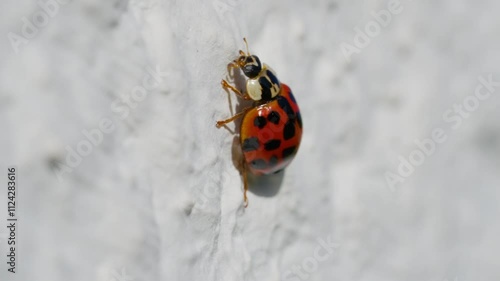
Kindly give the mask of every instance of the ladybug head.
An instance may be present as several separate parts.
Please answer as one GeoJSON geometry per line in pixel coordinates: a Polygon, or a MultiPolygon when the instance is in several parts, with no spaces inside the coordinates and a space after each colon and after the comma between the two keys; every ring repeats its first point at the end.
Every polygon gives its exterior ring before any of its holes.
{"type": "Polygon", "coordinates": [[[240,50],[240,55],[238,59],[234,61],[234,65],[235,64],[242,69],[245,75],[249,78],[254,78],[260,73],[262,69],[262,65],[259,58],[255,55],[251,55],[249,51],[248,50],[248,44],[246,40],[246,38],[243,39],[246,45],[247,52],[246,53],[240,50]]]}
{"type": "Polygon", "coordinates": [[[259,58],[255,55],[241,55],[236,62],[242,69],[245,75],[249,78],[254,78],[260,73],[262,69],[262,65],[259,58]]]}

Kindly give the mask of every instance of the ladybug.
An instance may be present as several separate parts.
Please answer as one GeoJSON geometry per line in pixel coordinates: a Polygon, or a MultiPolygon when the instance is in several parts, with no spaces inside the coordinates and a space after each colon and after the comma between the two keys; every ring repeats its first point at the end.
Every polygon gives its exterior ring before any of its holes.
{"type": "Polygon", "coordinates": [[[243,37],[247,52],[239,51],[239,57],[228,65],[228,70],[240,68],[248,79],[246,81],[246,92],[241,92],[225,80],[221,82],[223,88],[231,90],[240,98],[253,101],[252,106],[246,108],[229,118],[216,123],[217,129],[241,117],[240,138],[241,149],[243,153],[243,166],[244,196],[245,208],[248,204],[247,193],[248,188],[247,177],[247,170],[256,176],[278,173],[291,163],[298,150],[302,135],[302,122],[300,110],[289,86],[279,81],[274,71],[268,66],[262,63],[258,57],[249,53],[247,40],[243,37]]]}

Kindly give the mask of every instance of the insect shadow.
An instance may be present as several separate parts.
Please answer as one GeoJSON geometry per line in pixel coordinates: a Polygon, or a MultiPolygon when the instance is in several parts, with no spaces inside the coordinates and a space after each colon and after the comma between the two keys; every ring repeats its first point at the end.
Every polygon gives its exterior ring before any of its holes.
{"type": "MultiPolygon", "coordinates": [[[[281,171],[271,175],[259,176],[255,176],[247,170],[249,192],[253,193],[255,195],[263,197],[271,197],[276,195],[280,190],[283,180],[285,171],[281,171]]],[[[231,131],[225,125],[224,127],[230,131],[234,135],[232,147],[232,159],[234,167],[239,171],[243,181],[243,155],[241,150],[241,146],[239,133],[240,131],[242,118],[235,121],[235,130],[231,131]]],[[[229,107],[232,115],[241,111],[250,106],[252,106],[253,102],[244,100],[237,97],[228,89],[227,90],[229,107]],[[233,97],[237,102],[234,113],[232,110],[232,101],[233,97]]],[[[233,69],[232,73],[228,70],[230,81],[234,84],[237,89],[245,91],[246,85],[246,78],[239,70],[233,69]]]]}
{"type": "MultiPolygon", "coordinates": [[[[276,195],[279,191],[281,187],[285,172],[284,170],[283,170],[271,175],[266,175],[258,176],[254,175],[248,171],[247,173],[248,185],[249,188],[248,191],[258,196],[267,197],[271,197],[276,195]]],[[[232,150],[232,156],[233,164],[240,173],[243,181],[243,170],[244,168],[242,164],[243,159],[243,155],[241,149],[240,139],[239,135],[235,135],[233,139],[232,150]]]]}

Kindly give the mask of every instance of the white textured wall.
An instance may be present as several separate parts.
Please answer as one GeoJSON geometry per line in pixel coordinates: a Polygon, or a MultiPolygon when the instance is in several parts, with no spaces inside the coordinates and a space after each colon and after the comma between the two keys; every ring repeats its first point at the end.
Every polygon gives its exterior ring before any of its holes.
{"type": "MultiPolygon", "coordinates": [[[[500,87],[474,109],[461,116],[447,111],[474,94],[480,76],[500,81],[500,26],[498,1],[429,0],[400,0],[399,11],[366,46],[348,60],[341,50],[342,43],[355,44],[356,27],[364,30],[377,13],[387,9],[389,1],[191,1],[108,1],[88,0],[59,4],[45,25],[23,36],[23,16],[30,20],[44,9],[34,1],[3,1],[0,5],[0,130],[0,175],[5,181],[7,165],[18,166],[18,272],[14,275],[6,272],[6,188],[0,192],[1,280],[46,281],[245,280],[452,281],[499,280],[500,192],[500,87]],[[231,131],[214,128],[215,121],[229,116],[228,95],[220,88],[220,80],[226,77],[226,65],[243,46],[242,37],[247,36],[251,51],[276,70],[281,80],[291,86],[301,107],[305,130],[299,154],[284,174],[253,185],[248,209],[242,207],[242,183],[233,161],[231,131]],[[442,128],[446,138],[404,182],[391,189],[386,180],[387,171],[396,175],[401,157],[407,159],[417,147],[413,140],[430,138],[436,128],[442,128]],[[82,149],[86,139],[83,131],[94,132],[102,126],[108,129],[80,162],[69,156],[68,150],[82,149]],[[134,101],[131,97],[145,82],[153,85],[134,101]],[[333,252],[317,251],[327,240],[334,241],[333,252]],[[10,31],[26,39],[13,48],[10,31]],[[158,84],[152,82],[150,71],[159,68],[158,84]]],[[[233,108],[238,101],[232,96],[233,108]]]]}

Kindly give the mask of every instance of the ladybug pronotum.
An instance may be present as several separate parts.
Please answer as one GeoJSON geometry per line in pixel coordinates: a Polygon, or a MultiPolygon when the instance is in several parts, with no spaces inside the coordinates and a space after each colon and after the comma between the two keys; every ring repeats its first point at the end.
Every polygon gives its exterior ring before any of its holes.
{"type": "Polygon", "coordinates": [[[247,52],[239,51],[239,57],[228,65],[228,70],[241,68],[244,74],[248,78],[246,82],[246,92],[241,92],[225,80],[221,82],[223,88],[232,90],[239,98],[253,101],[253,105],[244,109],[228,119],[216,122],[218,128],[241,117],[240,142],[243,155],[243,166],[244,196],[245,208],[248,204],[247,193],[248,187],[247,170],[256,176],[274,174],[284,169],[292,160],[296,154],[300,144],[302,133],[302,121],[299,108],[290,88],[285,83],[280,83],[274,71],[267,64],[262,64],[259,58],[248,51],[248,43],[244,37],[247,52]]]}

